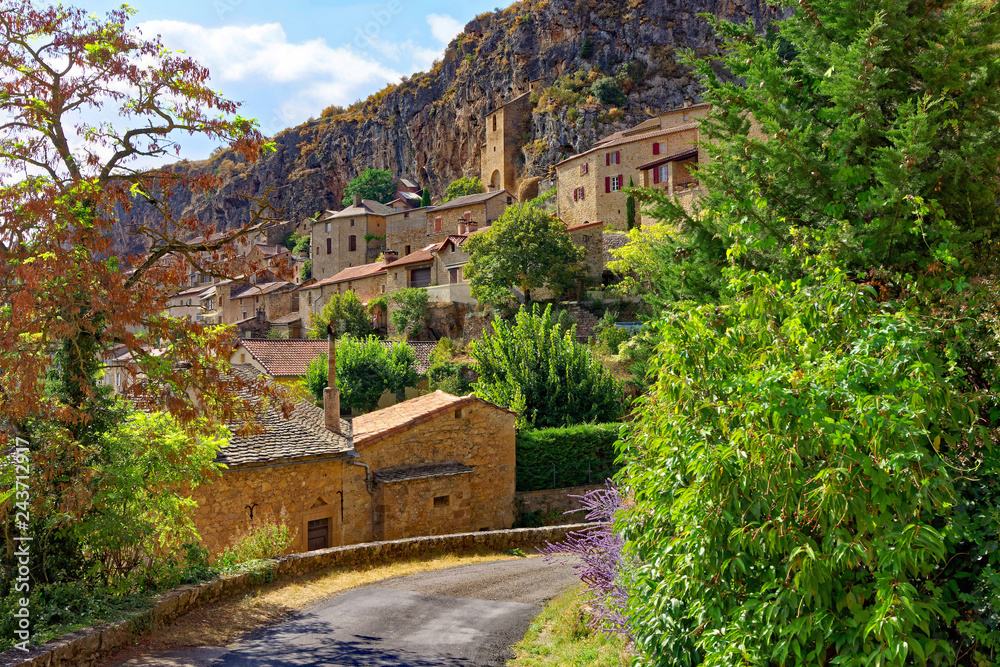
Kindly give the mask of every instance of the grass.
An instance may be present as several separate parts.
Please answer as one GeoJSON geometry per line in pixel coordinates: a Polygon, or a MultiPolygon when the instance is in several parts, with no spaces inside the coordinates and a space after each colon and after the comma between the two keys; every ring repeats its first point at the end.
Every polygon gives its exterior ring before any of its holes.
{"type": "Polygon", "coordinates": [[[181,617],[171,624],[143,637],[138,645],[113,656],[115,663],[128,658],[140,656],[147,652],[202,646],[225,646],[250,630],[279,622],[294,613],[322,600],[348,590],[395,577],[465,565],[514,559],[519,556],[494,552],[481,552],[456,555],[443,555],[434,557],[359,568],[346,566],[289,580],[284,579],[262,585],[256,590],[241,597],[233,598],[196,610],[181,617]]]}
{"type": "Polygon", "coordinates": [[[623,639],[619,636],[592,629],[587,626],[587,597],[580,595],[581,586],[552,600],[532,623],[523,639],[513,647],[516,657],[508,663],[508,667],[627,667],[632,655],[623,639]]]}

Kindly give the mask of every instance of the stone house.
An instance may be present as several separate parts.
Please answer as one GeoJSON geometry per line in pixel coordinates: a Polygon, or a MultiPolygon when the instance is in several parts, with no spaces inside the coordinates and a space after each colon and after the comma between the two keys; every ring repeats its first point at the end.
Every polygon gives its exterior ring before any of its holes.
{"type": "Polygon", "coordinates": [[[386,265],[386,293],[390,295],[403,288],[426,288],[429,294],[429,303],[477,303],[470,297],[469,284],[464,275],[464,266],[470,257],[463,247],[471,233],[450,235],[441,242],[428,245],[386,265]]]}
{"type": "MultiPolygon", "coordinates": [[[[298,311],[303,327],[308,328],[311,323],[311,315],[320,313],[322,309],[329,301],[331,296],[353,291],[366,306],[371,300],[386,294],[386,264],[395,259],[395,255],[387,252],[380,261],[354,267],[349,267],[328,278],[314,282],[301,288],[298,303],[298,311]]],[[[384,314],[376,316],[373,326],[384,328],[384,314]]]]}
{"type": "MultiPolygon", "coordinates": [[[[256,516],[283,517],[296,533],[291,551],[303,551],[381,539],[505,528],[512,524],[515,474],[514,413],[472,396],[456,397],[439,391],[348,421],[341,419],[334,371],[321,409],[301,400],[287,419],[277,410],[269,410],[260,420],[261,433],[245,437],[233,436],[217,457],[227,467],[218,479],[193,489],[192,497],[198,504],[193,519],[205,546],[216,555],[256,516]]],[[[250,366],[236,366],[236,372],[250,380],[256,373],[250,366]]]]}
{"type": "Polygon", "coordinates": [[[486,189],[493,192],[506,190],[517,193],[518,181],[518,163],[524,159],[520,155],[526,133],[530,130],[532,108],[529,90],[499,107],[486,116],[484,143],[481,150],[481,181],[486,189]]]}
{"type": "Polygon", "coordinates": [[[567,230],[574,245],[585,250],[584,262],[588,268],[588,275],[596,286],[601,283],[605,265],[603,235],[604,222],[597,221],[585,224],[568,227],[567,230]]]}
{"type": "Polygon", "coordinates": [[[298,300],[297,285],[287,281],[276,281],[253,285],[240,281],[227,281],[216,285],[216,295],[224,324],[235,324],[256,316],[257,312],[262,311],[266,320],[274,320],[298,309],[298,300]]]}
{"type": "Polygon", "coordinates": [[[589,150],[570,157],[556,165],[558,185],[557,206],[559,217],[572,227],[602,220],[608,229],[626,230],[626,189],[631,178],[635,187],[643,187],[646,172],[658,186],[661,172],[676,180],[690,177],[689,168],[697,162],[697,158],[680,160],[683,166],[670,167],[679,159],[662,163],[661,159],[681,154],[692,149],[697,151],[698,119],[710,113],[710,104],[701,104],[668,112],[626,130],[615,133],[599,141],[589,150]]]}
{"type": "Polygon", "coordinates": [[[463,233],[462,226],[475,226],[482,228],[489,226],[498,219],[516,199],[509,191],[500,190],[483,193],[463,196],[427,209],[426,237],[428,243],[442,241],[446,236],[463,233]]]}
{"type": "Polygon", "coordinates": [[[345,268],[364,265],[375,261],[385,248],[386,218],[395,212],[393,208],[372,200],[363,200],[357,195],[353,205],[338,212],[327,211],[313,223],[311,235],[312,257],[312,276],[318,280],[332,277],[345,268]]]}
{"type": "Polygon", "coordinates": [[[187,288],[179,291],[168,298],[166,312],[170,317],[187,319],[193,322],[200,321],[200,316],[202,312],[201,295],[211,288],[208,286],[199,284],[198,286],[187,288]]]}
{"type": "Polygon", "coordinates": [[[290,250],[282,245],[274,245],[255,243],[247,254],[247,260],[256,268],[251,282],[265,282],[280,274],[290,275],[293,270],[290,250]]]}
{"type": "Polygon", "coordinates": [[[427,233],[427,212],[430,208],[421,208],[409,211],[401,211],[386,217],[386,247],[388,251],[395,252],[400,257],[410,254],[414,249],[418,249],[428,244],[427,233]]]}

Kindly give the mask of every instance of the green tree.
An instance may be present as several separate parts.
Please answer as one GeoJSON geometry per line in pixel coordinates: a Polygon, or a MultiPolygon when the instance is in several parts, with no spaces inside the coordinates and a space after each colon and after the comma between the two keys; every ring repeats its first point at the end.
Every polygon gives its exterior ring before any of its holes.
{"type": "Polygon", "coordinates": [[[301,275],[301,280],[304,281],[309,280],[312,276],[312,260],[306,260],[303,264],[301,275]]]}
{"type": "Polygon", "coordinates": [[[611,422],[619,419],[623,412],[622,394],[619,385],[593,356],[587,346],[577,342],[575,328],[559,324],[553,316],[551,304],[542,310],[534,303],[530,309],[522,307],[516,315],[514,323],[498,319],[494,323],[494,332],[470,343],[469,350],[479,377],[473,386],[477,396],[518,413],[520,428],[534,427],[538,428],[564,426],[580,423],[611,422]]]}
{"type": "Polygon", "coordinates": [[[426,290],[421,288],[403,288],[391,294],[388,301],[396,307],[389,314],[390,323],[396,331],[405,337],[422,332],[426,323],[428,311],[428,294],[426,290]]]}
{"type": "Polygon", "coordinates": [[[364,305],[353,291],[348,291],[342,294],[332,294],[319,313],[311,313],[311,320],[309,332],[309,337],[315,339],[326,339],[328,330],[328,326],[332,321],[339,336],[348,335],[358,338],[363,338],[371,334],[373,330],[370,317],[364,305]]]}
{"type": "Polygon", "coordinates": [[[442,202],[447,202],[453,199],[467,195],[483,193],[484,189],[479,177],[460,177],[448,185],[442,202]]]}
{"type": "Polygon", "coordinates": [[[308,257],[311,256],[311,251],[310,236],[307,234],[293,236],[293,243],[290,248],[295,255],[303,255],[308,257]]]}
{"type": "MultiPolygon", "coordinates": [[[[385,343],[373,336],[358,339],[347,336],[340,339],[337,348],[337,386],[340,391],[342,408],[360,412],[368,412],[376,409],[380,398],[385,392],[393,392],[399,401],[405,400],[405,388],[416,386],[421,376],[417,373],[415,354],[410,346],[402,342],[385,343]]],[[[317,402],[321,401],[328,379],[328,357],[324,353],[310,363],[304,383],[317,402]]]]}
{"type": "Polygon", "coordinates": [[[615,78],[606,76],[598,79],[591,85],[591,93],[601,104],[619,107],[623,105],[627,99],[625,94],[619,86],[615,78]]]}
{"type": "Polygon", "coordinates": [[[368,168],[361,172],[358,176],[351,180],[345,188],[341,204],[346,207],[353,205],[353,198],[354,194],[360,194],[363,199],[373,200],[384,204],[394,199],[397,191],[396,182],[391,171],[368,168]]]}
{"type": "Polygon", "coordinates": [[[421,201],[421,207],[429,207],[431,204],[431,194],[429,188],[424,188],[422,192],[421,201]]]}
{"type": "Polygon", "coordinates": [[[626,200],[626,214],[627,230],[631,230],[635,227],[636,219],[636,202],[633,191],[634,185],[632,177],[630,175],[628,184],[629,191],[626,200]]]}
{"type": "Polygon", "coordinates": [[[955,389],[956,372],[932,351],[933,333],[910,314],[879,306],[870,288],[853,285],[839,271],[817,281],[780,282],[763,273],[733,271],[731,286],[740,299],[734,306],[684,306],[661,322],[656,373],[621,452],[626,465],[621,478],[635,503],[620,522],[638,566],[631,574],[629,613],[636,645],[649,664],[830,664],[843,657],[866,664],[952,663],[971,648],[996,611],[974,605],[966,584],[943,576],[962,538],[954,517],[955,480],[969,474],[972,461],[959,454],[985,435],[977,425],[977,406],[955,389]],[[955,628],[958,617],[970,625],[955,628]]]}
{"type": "Polygon", "coordinates": [[[465,245],[470,257],[463,274],[471,281],[473,297],[482,302],[501,303],[510,298],[510,287],[520,288],[526,300],[531,300],[531,291],[545,286],[559,296],[585,278],[586,270],[582,263],[585,251],[574,246],[565,225],[554,216],[529,204],[515,204],[506,209],[497,222],[470,238],[465,245]]]}

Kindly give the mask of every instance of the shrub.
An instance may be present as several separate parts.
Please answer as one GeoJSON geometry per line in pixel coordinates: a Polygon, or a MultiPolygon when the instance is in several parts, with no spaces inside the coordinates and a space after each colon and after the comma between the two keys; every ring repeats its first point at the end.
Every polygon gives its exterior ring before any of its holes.
{"type": "MultiPolygon", "coordinates": [[[[353,194],[360,194],[363,199],[374,200],[384,204],[389,202],[395,197],[396,189],[396,183],[391,171],[368,168],[361,172],[358,176],[351,180],[345,188],[342,203],[344,207],[353,205],[353,194]]],[[[381,95],[384,91],[391,90],[391,86],[376,95],[381,95]]]]}
{"type": "Polygon", "coordinates": [[[390,322],[393,328],[405,337],[421,332],[425,326],[428,308],[428,292],[421,288],[405,288],[396,291],[389,296],[390,303],[395,304],[396,308],[390,314],[390,322]]]}
{"type": "Polygon", "coordinates": [[[342,294],[332,294],[320,313],[311,313],[309,336],[314,339],[322,339],[328,336],[327,330],[328,324],[332,322],[340,336],[349,335],[358,338],[365,337],[373,333],[370,316],[364,305],[353,291],[349,291],[342,294]]]}
{"type": "Polygon", "coordinates": [[[596,99],[602,104],[611,106],[620,107],[626,102],[626,96],[619,86],[615,79],[611,77],[603,77],[592,83],[591,92],[596,99]]]}
{"type": "Polygon", "coordinates": [[[476,396],[519,413],[519,425],[522,430],[530,425],[539,428],[571,425],[578,423],[615,421],[620,417],[623,409],[621,391],[617,383],[593,356],[587,346],[576,342],[575,327],[566,327],[555,320],[550,305],[543,312],[535,303],[530,310],[522,307],[516,315],[514,324],[500,320],[494,321],[494,333],[469,344],[479,378],[474,385],[476,396]]]}
{"type": "Polygon", "coordinates": [[[619,436],[620,424],[584,424],[568,427],[538,429],[519,432],[516,437],[516,487],[519,492],[600,483],[612,477],[620,468],[615,462],[616,453],[614,445],[619,436]]]}
{"type": "Polygon", "coordinates": [[[472,384],[466,377],[466,366],[452,362],[442,362],[432,366],[428,371],[429,389],[434,390],[440,390],[458,396],[463,396],[469,394],[472,388],[472,384]]]}
{"type": "Polygon", "coordinates": [[[956,390],[949,366],[933,352],[931,333],[910,314],[878,305],[867,288],[854,285],[835,272],[821,283],[778,282],[759,272],[731,275],[737,305],[679,307],[662,322],[653,388],[642,400],[638,421],[622,440],[621,456],[627,463],[619,478],[634,503],[623,520],[628,552],[640,561],[630,582],[629,614],[638,650],[653,664],[900,664],[957,662],[957,647],[971,652],[969,641],[989,639],[995,651],[995,597],[980,607],[968,593],[980,577],[996,578],[985,569],[974,577],[964,543],[967,517],[954,514],[957,478],[969,476],[969,457],[993,459],[991,438],[976,428],[977,406],[956,390]]]}
{"type": "Polygon", "coordinates": [[[249,522],[246,527],[231,537],[230,543],[219,556],[218,565],[222,570],[232,570],[259,560],[274,558],[285,553],[295,538],[297,532],[287,524],[287,512],[283,507],[278,520],[266,514],[260,514],[249,522]]]}
{"type": "MultiPolygon", "coordinates": [[[[337,386],[340,392],[342,408],[350,411],[367,412],[375,409],[381,396],[388,391],[393,392],[399,400],[404,400],[406,387],[415,387],[419,381],[414,351],[407,343],[398,342],[388,345],[372,336],[362,339],[347,337],[340,339],[337,350],[337,386]]],[[[317,402],[322,401],[323,393],[328,381],[328,355],[321,354],[309,364],[304,383],[317,402]]]]}
{"type": "Polygon", "coordinates": [[[590,59],[593,54],[594,50],[594,46],[592,38],[588,34],[584,39],[581,44],[580,53],[580,57],[585,60],[590,59]]]}
{"type": "Polygon", "coordinates": [[[301,275],[301,281],[309,280],[312,276],[312,260],[306,260],[303,264],[301,275]]]}
{"type": "Polygon", "coordinates": [[[460,177],[447,186],[443,202],[446,202],[459,197],[474,194],[483,193],[484,189],[479,177],[460,177]]]}

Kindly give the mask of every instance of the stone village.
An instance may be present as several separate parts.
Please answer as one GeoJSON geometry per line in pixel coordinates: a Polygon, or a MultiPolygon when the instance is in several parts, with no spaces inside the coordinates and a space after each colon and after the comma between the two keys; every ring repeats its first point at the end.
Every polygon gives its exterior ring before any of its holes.
{"type": "MultiPolygon", "coordinates": [[[[195,524],[206,548],[217,553],[255,515],[281,516],[295,533],[292,552],[378,540],[509,528],[515,518],[515,414],[471,395],[409,392],[406,401],[382,400],[377,411],[343,420],[335,380],[335,340],[305,339],[307,328],[332,295],[352,291],[365,303],[403,288],[427,289],[431,312],[457,314],[459,335],[475,303],[462,270],[469,258],[462,246],[471,236],[489,228],[513,202],[534,199],[541,190],[556,189],[554,214],[565,224],[574,244],[583,248],[591,281],[601,284],[608,249],[626,244],[625,190],[632,184],[662,190],[687,207],[700,193],[694,170],[705,159],[698,146],[698,118],[710,111],[707,104],[669,110],[634,127],[610,135],[553,167],[549,179],[519,179],[514,158],[525,117],[531,114],[526,91],[488,114],[479,175],[486,191],[421,207],[421,187],[406,177],[398,179],[396,198],[387,204],[358,197],[342,211],[327,211],[299,225],[285,223],[242,243],[240,250],[264,270],[243,280],[218,280],[192,272],[189,286],[169,299],[169,314],[208,324],[234,324],[238,336],[231,359],[236,373],[280,383],[299,378],[312,359],[329,350],[328,384],[322,409],[302,399],[287,420],[273,409],[262,418],[263,433],[245,438],[233,437],[217,458],[228,467],[219,479],[194,489],[195,524]],[[294,257],[279,241],[292,228],[308,233],[313,276],[301,280],[302,257],[294,257]],[[267,268],[289,261],[296,268],[297,282],[280,280],[267,268]]],[[[109,358],[103,382],[118,389],[126,378],[127,356],[109,358]]],[[[420,364],[435,343],[411,342],[420,364]]],[[[438,335],[455,335],[455,324],[438,335]]]]}

